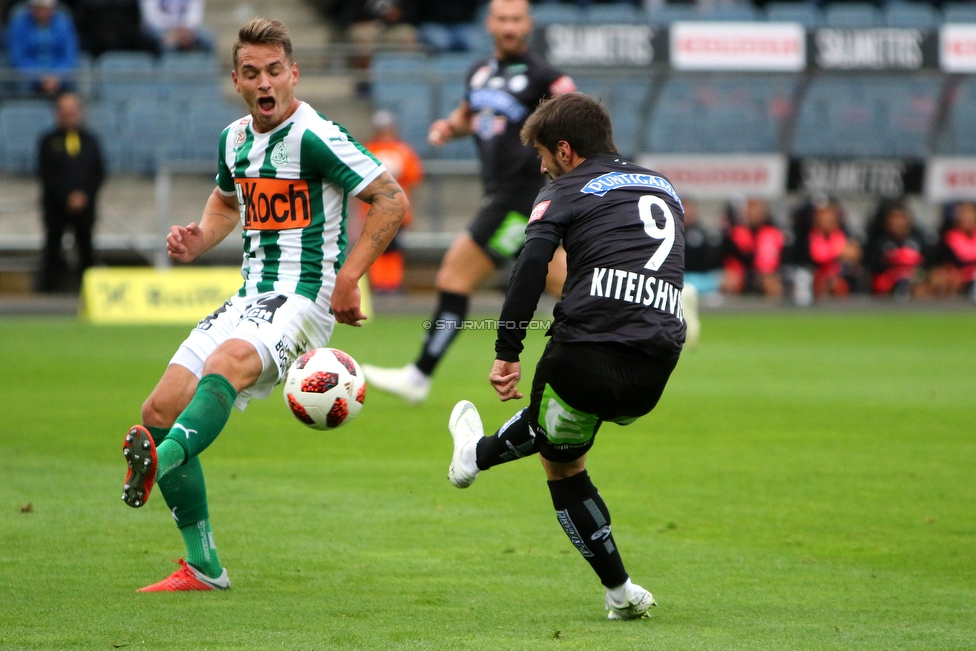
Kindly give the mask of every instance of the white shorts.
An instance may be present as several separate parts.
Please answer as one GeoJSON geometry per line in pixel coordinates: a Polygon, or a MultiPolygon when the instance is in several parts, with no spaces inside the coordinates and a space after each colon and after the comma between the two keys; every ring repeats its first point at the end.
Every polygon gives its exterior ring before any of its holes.
{"type": "Polygon", "coordinates": [[[240,392],[235,402],[236,408],[243,410],[251,398],[263,399],[269,396],[274,386],[281,381],[292,362],[307,350],[327,346],[335,325],[335,319],[327,307],[320,305],[301,295],[270,292],[251,296],[233,296],[195,327],[177,350],[170,363],[182,365],[201,378],[205,360],[227,339],[242,339],[252,344],[261,357],[263,370],[256,383],[240,392]]]}

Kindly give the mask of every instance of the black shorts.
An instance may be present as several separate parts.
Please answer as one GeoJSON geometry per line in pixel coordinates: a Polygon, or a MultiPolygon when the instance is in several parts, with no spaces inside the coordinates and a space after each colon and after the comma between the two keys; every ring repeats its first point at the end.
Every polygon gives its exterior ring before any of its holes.
{"type": "Polygon", "coordinates": [[[524,244],[526,225],[535,200],[538,194],[538,187],[503,193],[495,193],[486,196],[477,214],[469,226],[468,231],[472,238],[498,267],[506,260],[516,256],[524,244]]]}
{"type": "Polygon", "coordinates": [[[605,420],[626,426],[651,411],[658,403],[678,358],[664,359],[655,357],[622,344],[610,343],[560,343],[550,340],[537,366],[532,386],[528,416],[541,456],[552,462],[568,462],[579,458],[591,448],[598,429],[605,420]]]}

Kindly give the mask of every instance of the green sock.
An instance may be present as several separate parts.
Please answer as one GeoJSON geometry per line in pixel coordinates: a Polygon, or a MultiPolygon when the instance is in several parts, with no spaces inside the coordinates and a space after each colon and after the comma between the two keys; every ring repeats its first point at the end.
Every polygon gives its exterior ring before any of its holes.
{"type": "Polygon", "coordinates": [[[159,463],[158,478],[163,476],[184,462],[194,458],[204,450],[217,438],[227,421],[237,395],[236,391],[227,379],[217,374],[209,374],[201,378],[193,398],[177,419],[166,438],[157,448],[159,463]],[[175,442],[183,451],[182,459],[173,446],[175,442]]]}
{"type": "MultiPolygon", "coordinates": [[[[198,457],[194,457],[158,481],[157,485],[184,539],[187,549],[187,556],[192,564],[212,577],[220,575],[221,569],[216,557],[216,551],[212,547],[212,531],[210,527],[206,488],[202,467],[198,457]],[[195,528],[200,523],[205,524],[209,550],[214,567],[206,567],[206,557],[203,551],[202,537],[195,528]],[[198,563],[197,558],[203,559],[198,563]]],[[[154,440],[162,443],[171,428],[161,428],[147,427],[154,440]]],[[[183,460],[183,451],[179,445],[173,444],[179,451],[179,458],[183,460]]]]}
{"type": "Polygon", "coordinates": [[[180,444],[172,440],[164,439],[157,448],[158,469],[157,470],[157,480],[161,478],[172,470],[182,465],[186,460],[186,452],[180,444]]]}
{"type": "Polygon", "coordinates": [[[183,538],[187,551],[187,563],[193,566],[211,578],[216,578],[220,576],[223,570],[222,566],[218,558],[209,519],[205,519],[180,528],[180,532],[183,538]]]}

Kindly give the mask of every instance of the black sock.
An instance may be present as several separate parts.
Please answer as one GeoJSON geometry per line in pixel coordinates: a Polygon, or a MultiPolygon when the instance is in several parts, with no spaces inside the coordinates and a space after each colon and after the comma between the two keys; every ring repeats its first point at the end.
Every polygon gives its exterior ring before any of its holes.
{"type": "Polygon", "coordinates": [[[530,455],[537,452],[536,441],[528,422],[528,408],[523,408],[507,422],[492,436],[484,437],[478,441],[476,449],[476,464],[480,470],[486,470],[491,467],[530,455]]]}
{"type": "Polygon", "coordinates": [[[585,471],[564,479],[547,481],[559,522],[570,539],[598,575],[604,586],[611,588],[624,584],[628,577],[611,532],[610,515],[605,504],[585,471]]]}
{"type": "Polygon", "coordinates": [[[435,368],[457,335],[460,331],[462,321],[466,318],[469,304],[469,297],[464,295],[441,291],[439,295],[438,305],[434,313],[431,326],[426,336],[420,356],[415,363],[416,367],[427,376],[431,376],[435,368]]]}

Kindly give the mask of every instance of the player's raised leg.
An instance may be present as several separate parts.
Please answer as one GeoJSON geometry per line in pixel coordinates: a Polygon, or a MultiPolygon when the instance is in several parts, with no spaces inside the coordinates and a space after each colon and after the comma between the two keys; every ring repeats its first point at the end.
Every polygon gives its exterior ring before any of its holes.
{"type": "Polygon", "coordinates": [[[483,438],[483,425],[476,408],[470,401],[463,400],[457,403],[450,416],[448,425],[454,444],[454,451],[448,475],[451,482],[456,488],[466,488],[474,482],[480,470],[476,462],[476,452],[478,444],[483,438]]]}
{"type": "MultiPolygon", "coordinates": [[[[166,579],[141,590],[157,591],[219,589],[229,586],[225,570],[220,563],[210,522],[205,481],[199,458],[193,457],[175,471],[159,478],[158,487],[181,534],[186,548],[186,559],[190,569],[182,568],[166,579]],[[194,572],[206,578],[210,583],[191,578],[194,572]]],[[[151,441],[155,444],[161,443],[169,433],[173,423],[193,398],[198,382],[196,374],[181,364],[171,363],[142,408],[143,429],[149,433],[151,441]]]]}
{"type": "Polygon", "coordinates": [[[134,425],[125,435],[122,452],[127,464],[127,473],[123,489],[122,499],[127,505],[138,508],[145,504],[155,484],[158,464],[156,447],[147,429],[140,425],[134,425]]]}
{"type": "Polygon", "coordinates": [[[227,421],[239,391],[254,385],[263,372],[264,364],[254,344],[242,339],[231,338],[222,343],[207,359],[203,366],[202,376],[188,405],[176,419],[166,438],[158,446],[159,468],[158,475],[162,477],[188,460],[197,456],[217,438],[227,421]]]}

